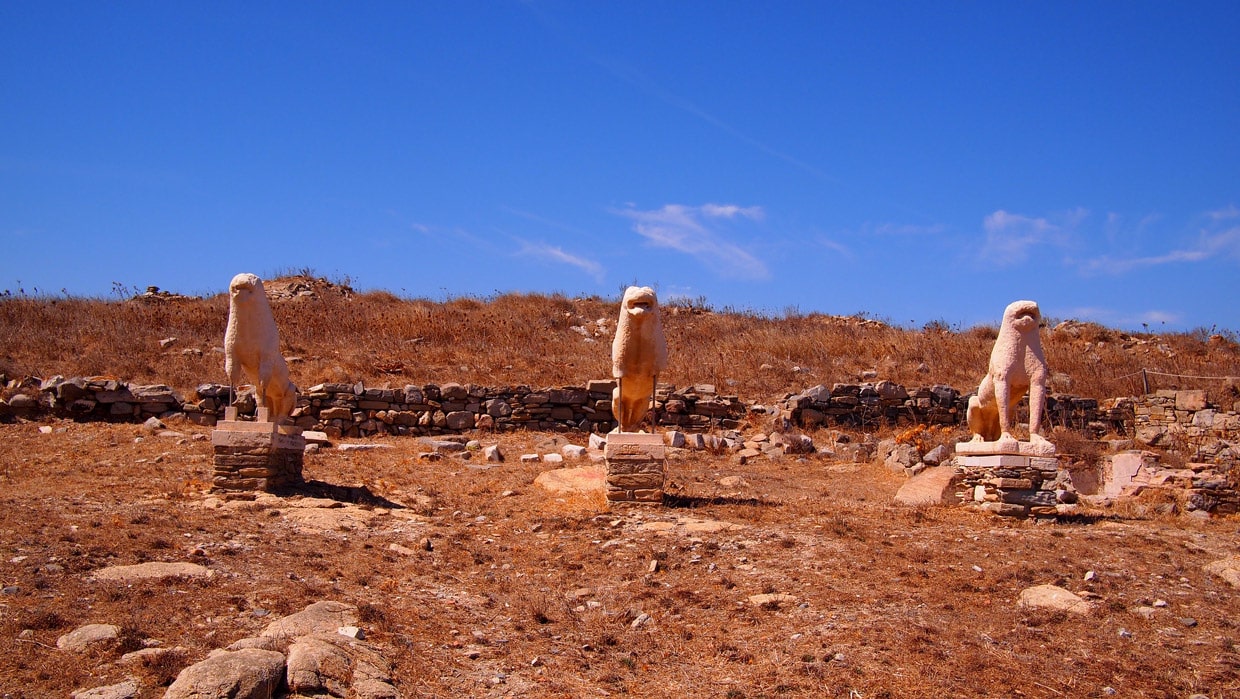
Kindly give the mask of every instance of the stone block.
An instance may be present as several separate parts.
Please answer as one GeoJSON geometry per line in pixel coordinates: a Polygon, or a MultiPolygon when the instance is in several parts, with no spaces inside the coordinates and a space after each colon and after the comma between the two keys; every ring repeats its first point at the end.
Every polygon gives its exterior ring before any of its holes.
{"type": "Polygon", "coordinates": [[[663,437],[657,434],[613,433],[608,435],[604,451],[606,467],[607,499],[612,502],[631,502],[654,503],[661,502],[665,476],[665,458],[666,450],[663,437]]]}
{"type": "Polygon", "coordinates": [[[958,454],[955,458],[955,462],[958,467],[966,469],[979,468],[999,468],[1022,469],[1030,467],[1030,457],[1014,455],[964,455],[958,454]]]}
{"type": "Polygon", "coordinates": [[[216,489],[239,491],[259,490],[270,491],[301,482],[306,441],[299,428],[267,422],[249,422],[223,421],[212,431],[211,438],[213,449],[213,484],[216,489]]]}
{"type": "Polygon", "coordinates": [[[1206,398],[1205,391],[1201,390],[1181,390],[1175,392],[1175,409],[1178,411],[1194,411],[1206,409],[1206,398]]]}

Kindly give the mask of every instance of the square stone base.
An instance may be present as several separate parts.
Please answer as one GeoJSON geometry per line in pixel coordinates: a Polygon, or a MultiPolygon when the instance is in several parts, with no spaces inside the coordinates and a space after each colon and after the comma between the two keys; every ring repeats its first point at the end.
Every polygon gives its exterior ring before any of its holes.
{"type": "Polygon", "coordinates": [[[211,434],[213,450],[213,489],[233,491],[273,491],[303,482],[302,471],[305,447],[305,441],[300,428],[267,422],[243,422],[227,420],[219,422],[211,434]]]}
{"type": "Polygon", "coordinates": [[[666,449],[662,435],[639,433],[609,433],[607,437],[604,453],[606,468],[606,496],[608,501],[618,503],[624,502],[658,504],[662,502],[665,477],[666,449]]]}
{"type": "Polygon", "coordinates": [[[1030,516],[1055,516],[1060,504],[1056,491],[1060,487],[1058,458],[1051,456],[1036,456],[1009,454],[962,454],[958,452],[954,459],[957,476],[964,489],[959,495],[965,500],[978,504],[983,510],[1003,516],[1020,518],[1030,516]]]}
{"type": "Polygon", "coordinates": [[[1020,441],[1012,439],[1002,441],[969,441],[956,443],[955,454],[985,455],[1006,455],[1052,457],[1056,454],[1056,446],[1043,438],[1036,441],[1020,441]]]}

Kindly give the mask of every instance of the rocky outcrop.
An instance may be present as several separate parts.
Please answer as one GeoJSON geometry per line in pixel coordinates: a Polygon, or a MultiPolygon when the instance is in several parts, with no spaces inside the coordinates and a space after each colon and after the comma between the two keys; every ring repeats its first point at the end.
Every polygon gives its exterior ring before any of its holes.
{"type": "Polygon", "coordinates": [[[401,695],[394,685],[392,664],[375,648],[362,640],[363,632],[356,627],[358,610],[355,606],[334,601],[319,601],[296,613],[274,621],[256,638],[241,639],[225,649],[214,651],[204,660],[182,670],[165,695],[165,699],[215,699],[221,697],[268,699],[285,690],[297,696],[336,697],[356,697],[360,699],[398,699],[401,695]]]}
{"type": "Polygon", "coordinates": [[[285,670],[285,656],[279,652],[256,649],[245,649],[236,651],[222,651],[184,669],[164,694],[164,699],[217,699],[224,696],[233,699],[270,699],[281,685],[285,670]]]}

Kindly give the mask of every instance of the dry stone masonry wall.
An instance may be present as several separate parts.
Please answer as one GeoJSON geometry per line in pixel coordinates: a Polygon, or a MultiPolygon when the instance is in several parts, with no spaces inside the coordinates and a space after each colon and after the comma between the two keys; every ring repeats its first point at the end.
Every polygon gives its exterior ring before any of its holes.
{"type": "MultiPolygon", "coordinates": [[[[296,426],[325,431],[333,437],[361,437],[380,434],[425,436],[458,433],[474,429],[608,432],[616,425],[611,410],[612,380],[597,380],[582,386],[537,389],[524,385],[497,387],[450,383],[393,388],[344,383],[321,383],[300,393],[293,414],[296,426]]],[[[658,424],[693,431],[736,429],[749,412],[779,412],[788,425],[806,429],[821,427],[874,428],[897,424],[955,425],[963,422],[969,395],[945,385],[909,388],[887,381],[851,384],[818,385],[784,397],[770,411],[733,395],[719,395],[713,385],[701,384],[679,388],[661,383],[655,395],[658,424]]],[[[1095,437],[1110,433],[1132,437],[1141,445],[1187,449],[1192,460],[1219,463],[1240,460],[1240,414],[1206,402],[1204,391],[1162,391],[1145,396],[1098,400],[1067,395],[1048,396],[1047,424],[1080,430],[1095,437]]],[[[58,376],[47,380],[29,379],[8,382],[9,400],[0,402],[0,420],[49,414],[81,420],[136,421],[181,412],[198,424],[215,425],[229,402],[229,387],[217,384],[201,384],[188,401],[170,386],[131,384],[112,377],[79,377],[67,379],[58,376]]],[[[254,415],[253,394],[241,393],[239,404],[241,415],[254,415]]]]}
{"type": "MultiPolygon", "coordinates": [[[[819,385],[786,397],[779,405],[792,423],[803,428],[826,426],[869,428],[885,425],[909,424],[954,425],[964,422],[970,395],[946,385],[908,388],[889,381],[856,384],[838,383],[829,388],[819,385]]],[[[1112,431],[1124,433],[1125,421],[1131,426],[1131,412],[1100,407],[1098,400],[1068,395],[1052,395],[1047,397],[1045,422],[1050,426],[1063,426],[1099,435],[1112,431]]],[[[1027,397],[1021,404],[1018,415],[1027,421],[1027,397]]]]}
{"type": "MultiPolygon", "coordinates": [[[[325,431],[331,438],[383,435],[433,436],[482,429],[500,432],[519,430],[609,432],[616,424],[610,407],[614,380],[598,380],[582,386],[536,389],[523,385],[495,387],[456,383],[407,385],[402,388],[367,387],[360,383],[321,383],[301,392],[291,416],[296,427],[325,431]]],[[[29,416],[48,413],[80,420],[140,421],[181,411],[196,424],[213,425],[222,418],[231,398],[229,386],[205,383],[197,387],[191,400],[184,400],[178,392],[165,385],[143,386],[100,377],[66,379],[58,377],[29,383],[39,388],[37,397],[25,394],[0,407],[0,414],[29,416]]],[[[718,396],[713,386],[703,384],[680,388],[661,384],[656,395],[659,424],[697,430],[737,428],[749,409],[737,396],[718,396]]],[[[255,403],[252,393],[241,393],[238,404],[240,415],[254,415],[255,403]]]]}

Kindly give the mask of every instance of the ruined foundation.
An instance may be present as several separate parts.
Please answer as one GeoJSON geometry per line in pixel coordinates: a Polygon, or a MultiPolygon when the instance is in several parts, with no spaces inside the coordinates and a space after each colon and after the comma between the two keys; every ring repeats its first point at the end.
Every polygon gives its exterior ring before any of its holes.
{"type": "Polygon", "coordinates": [[[272,491],[302,483],[302,471],[305,443],[301,428],[269,422],[264,408],[258,409],[258,421],[252,422],[237,421],[235,408],[228,408],[225,420],[218,423],[211,435],[213,450],[213,489],[227,491],[272,491]]]}
{"type": "Polygon", "coordinates": [[[662,435],[637,433],[610,433],[607,438],[604,454],[606,466],[606,498],[611,503],[629,503],[658,504],[662,502],[665,477],[665,448],[662,435]]]}
{"type": "Polygon", "coordinates": [[[1075,495],[1064,481],[1066,473],[1060,471],[1058,458],[1005,454],[982,455],[957,453],[954,461],[963,490],[960,494],[963,500],[979,503],[983,510],[1004,516],[1021,518],[1030,516],[1043,517],[1064,514],[1066,510],[1062,506],[1075,502],[1075,495]]]}

